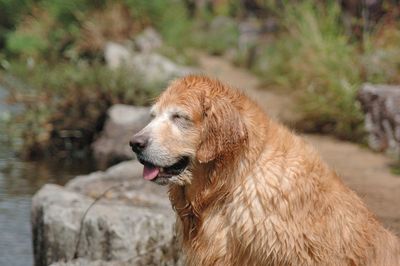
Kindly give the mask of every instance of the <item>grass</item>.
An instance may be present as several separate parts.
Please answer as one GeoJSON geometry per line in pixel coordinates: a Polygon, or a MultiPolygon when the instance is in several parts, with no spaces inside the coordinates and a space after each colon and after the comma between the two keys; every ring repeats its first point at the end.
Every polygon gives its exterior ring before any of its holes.
{"type": "Polygon", "coordinates": [[[13,119],[8,125],[9,131],[15,140],[16,147],[24,158],[33,158],[46,156],[69,157],[79,157],[86,156],[89,152],[89,145],[102,127],[107,110],[112,104],[119,103],[142,105],[149,105],[149,100],[157,96],[163,86],[159,84],[147,85],[132,71],[121,69],[114,71],[110,70],[105,66],[97,63],[91,64],[82,61],[76,65],[61,63],[55,66],[44,63],[37,63],[33,69],[19,63],[12,63],[8,72],[22,80],[17,83],[9,76],[3,79],[11,89],[11,100],[19,103],[23,103],[25,111],[13,119]]]}
{"type": "MultiPolygon", "coordinates": [[[[69,150],[85,150],[101,125],[107,107],[113,103],[146,104],[146,99],[155,95],[162,86],[144,84],[139,77],[121,70],[116,72],[110,71],[104,66],[102,50],[106,41],[131,42],[137,34],[150,25],[160,32],[166,43],[158,52],[173,58],[181,64],[195,63],[195,59],[186,48],[199,48],[215,55],[221,55],[230,50],[237,50],[239,34],[237,22],[248,14],[241,1],[213,1],[198,10],[191,10],[189,1],[177,0],[164,1],[122,0],[115,1],[103,0],[73,0],[69,1],[55,0],[0,0],[0,67],[11,75],[22,78],[23,82],[12,84],[14,100],[26,105],[26,113],[17,118],[20,126],[10,131],[14,135],[20,135],[24,141],[22,146],[27,147],[27,158],[37,154],[67,154],[69,150]]],[[[237,63],[251,67],[264,81],[268,86],[297,95],[296,111],[301,117],[297,124],[299,129],[333,134],[341,138],[358,141],[363,139],[362,121],[363,117],[354,95],[363,82],[400,83],[400,28],[396,20],[384,21],[376,26],[372,32],[365,32],[359,40],[343,22],[344,14],[336,1],[319,2],[310,0],[290,1],[255,1],[258,16],[276,16],[279,31],[259,42],[265,49],[254,49],[254,60],[248,60],[248,54],[238,54],[237,63]]]]}
{"type": "Polygon", "coordinates": [[[0,51],[3,47],[3,52],[14,57],[25,58],[30,57],[56,61],[61,57],[68,57],[75,53],[79,57],[89,56],[96,57],[101,53],[105,42],[110,41],[120,42],[132,39],[139,32],[149,26],[156,28],[163,36],[167,44],[182,48],[185,43],[184,38],[191,31],[191,23],[183,0],[172,0],[168,1],[160,0],[149,1],[137,0],[120,0],[116,1],[102,0],[72,0],[68,1],[56,0],[40,0],[36,1],[20,0],[21,9],[10,0],[0,0],[0,23],[4,20],[4,24],[10,24],[5,28],[0,24],[0,51]]]}
{"type": "Polygon", "coordinates": [[[344,27],[340,23],[341,10],[337,4],[316,5],[310,1],[305,1],[297,5],[289,5],[285,7],[282,16],[283,24],[285,31],[278,36],[271,46],[267,47],[261,57],[268,62],[267,68],[261,69],[255,67],[255,71],[262,75],[266,84],[288,91],[296,91],[298,98],[297,110],[302,117],[298,125],[301,129],[316,131],[328,132],[345,139],[358,140],[362,135],[361,125],[363,117],[354,96],[362,82],[359,64],[359,56],[356,45],[352,44],[346,35],[344,27]]]}
{"type": "MultiPolygon", "coordinates": [[[[133,40],[137,34],[147,27],[153,27],[162,34],[166,45],[157,52],[171,57],[183,64],[196,62],[183,48],[189,45],[196,34],[192,32],[193,24],[189,19],[185,2],[180,0],[163,1],[122,0],[116,1],[98,0],[94,1],[82,0],[61,1],[40,0],[36,1],[19,0],[19,6],[8,0],[0,0],[0,39],[0,68],[4,68],[2,80],[11,88],[11,97],[13,101],[24,104],[24,111],[17,116],[8,119],[8,132],[14,141],[16,149],[26,158],[32,158],[44,156],[73,157],[85,156],[89,151],[89,146],[103,125],[106,111],[111,104],[118,103],[145,105],[158,94],[165,84],[144,84],[139,74],[121,69],[117,71],[108,70],[103,61],[103,49],[106,42],[111,41],[126,43],[133,40]]],[[[221,51],[231,44],[232,23],[212,33],[212,39],[205,37],[199,41],[201,46],[212,46],[212,51],[221,51]],[[224,33],[225,38],[222,42],[217,38],[224,33]]]]}
{"type": "Polygon", "coordinates": [[[400,50],[399,46],[400,40],[400,23],[393,21],[385,21],[377,26],[373,34],[367,35],[364,38],[363,48],[364,52],[362,56],[363,74],[365,80],[371,83],[379,83],[400,84],[400,50]]]}
{"type": "MultiPolygon", "coordinates": [[[[287,93],[293,93],[297,98],[296,110],[301,118],[296,124],[298,128],[307,131],[327,133],[341,138],[359,142],[364,141],[363,116],[355,96],[361,85],[366,82],[374,83],[395,84],[400,83],[400,23],[389,13],[371,27],[369,31],[364,31],[361,37],[352,31],[352,26],[343,22],[346,15],[336,1],[329,1],[322,3],[306,0],[294,4],[288,1],[281,8],[273,7],[281,29],[270,42],[266,44],[259,54],[252,70],[262,78],[267,87],[274,88],[287,93]]],[[[356,16],[351,18],[356,21],[356,16]]]]}
{"type": "Polygon", "coordinates": [[[226,17],[216,17],[206,24],[198,23],[194,25],[194,34],[191,35],[191,39],[187,44],[199,49],[203,50],[213,55],[221,55],[228,50],[237,47],[239,34],[238,28],[236,23],[233,19],[226,17]]]}
{"type": "Polygon", "coordinates": [[[400,163],[396,164],[398,165],[392,166],[391,165],[390,171],[391,169],[391,173],[395,175],[399,175],[400,177],[400,163]]]}
{"type": "Polygon", "coordinates": [[[0,70],[3,68],[0,78],[11,88],[11,101],[24,104],[24,111],[17,116],[8,119],[8,132],[15,145],[15,149],[25,158],[33,158],[45,156],[69,157],[86,156],[89,152],[89,146],[102,126],[109,106],[116,103],[122,103],[138,105],[145,105],[158,94],[165,84],[146,84],[137,73],[123,69],[116,71],[109,70],[102,60],[104,44],[108,41],[125,42],[132,41],[136,35],[148,26],[155,27],[163,36],[167,45],[174,45],[175,49],[162,48],[160,52],[170,55],[181,62],[194,61],[190,57],[176,51],[182,48],[179,36],[186,36],[190,25],[184,3],[179,0],[166,1],[162,0],[149,1],[131,0],[108,1],[104,0],[91,1],[87,0],[56,1],[44,0],[33,1],[27,0],[18,0],[20,5],[15,5],[13,1],[0,0],[0,52],[0,70]]]}

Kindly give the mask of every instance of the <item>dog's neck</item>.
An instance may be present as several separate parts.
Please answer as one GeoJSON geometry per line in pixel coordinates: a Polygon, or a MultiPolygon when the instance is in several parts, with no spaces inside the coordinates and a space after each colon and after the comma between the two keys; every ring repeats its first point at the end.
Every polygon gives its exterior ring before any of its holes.
{"type": "Polygon", "coordinates": [[[184,243],[188,243],[196,237],[197,232],[203,221],[203,216],[205,212],[209,211],[213,208],[217,208],[230,200],[230,191],[233,191],[234,184],[241,184],[236,180],[241,177],[246,176],[244,172],[250,168],[249,161],[255,161],[251,157],[258,156],[263,144],[252,138],[259,136],[251,136],[246,148],[242,150],[222,156],[211,162],[204,164],[197,163],[193,168],[192,175],[192,184],[183,186],[175,185],[171,185],[169,193],[171,202],[173,207],[181,220],[183,232],[183,239],[184,243]]]}
{"type": "Polygon", "coordinates": [[[194,166],[192,174],[193,175],[192,184],[183,186],[175,185],[171,185],[169,191],[170,199],[173,207],[181,220],[183,229],[183,237],[184,243],[191,240],[197,235],[197,230],[203,221],[202,216],[206,210],[222,203],[227,197],[228,187],[230,182],[226,182],[226,181],[235,169],[231,169],[231,171],[222,171],[217,169],[225,169],[221,165],[222,158],[205,164],[198,164],[194,166]]]}

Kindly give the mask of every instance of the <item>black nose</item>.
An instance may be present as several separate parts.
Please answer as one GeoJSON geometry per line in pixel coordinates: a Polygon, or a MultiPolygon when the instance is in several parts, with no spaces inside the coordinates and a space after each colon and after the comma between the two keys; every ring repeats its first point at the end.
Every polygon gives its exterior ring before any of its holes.
{"type": "Polygon", "coordinates": [[[135,153],[139,153],[143,151],[146,147],[148,143],[148,136],[143,134],[137,134],[133,136],[129,143],[132,149],[135,153]]]}

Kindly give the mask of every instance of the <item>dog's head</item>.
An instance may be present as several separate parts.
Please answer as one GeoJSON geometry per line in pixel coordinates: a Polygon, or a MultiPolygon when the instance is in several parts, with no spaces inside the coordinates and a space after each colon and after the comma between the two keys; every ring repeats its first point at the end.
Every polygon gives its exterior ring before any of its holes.
{"type": "Polygon", "coordinates": [[[165,91],[151,109],[152,121],[142,130],[131,138],[130,144],[138,159],[144,166],[143,175],[145,179],[150,180],[162,185],[172,183],[183,185],[191,183],[193,167],[197,167],[224,157],[231,157],[240,147],[247,137],[247,132],[239,111],[232,103],[239,94],[232,91],[217,81],[199,76],[190,76],[173,82],[165,91]]]}

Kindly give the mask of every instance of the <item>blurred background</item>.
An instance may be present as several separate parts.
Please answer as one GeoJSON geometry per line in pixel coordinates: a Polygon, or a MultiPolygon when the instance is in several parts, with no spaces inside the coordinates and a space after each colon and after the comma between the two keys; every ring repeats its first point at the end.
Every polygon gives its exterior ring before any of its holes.
{"type": "MultiPolygon", "coordinates": [[[[362,166],[379,164],[379,170],[371,179],[388,180],[400,173],[398,160],[400,152],[400,99],[399,95],[400,75],[400,2],[396,0],[351,0],[335,1],[297,0],[116,0],[0,0],[0,265],[33,265],[30,217],[31,196],[46,183],[64,184],[73,177],[107,167],[121,160],[121,156],[112,159],[98,160],[94,144],[101,135],[109,108],[117,104],[148,106],[172,78],[195,72],[205,73],[219,77],[235,86],[251,89],[250,94],[259,99],[275,117],[299,132],[330,135],[329,139],[309,137],[318,146],[341,147],[339,140],[351,141],[357,149],[356,158],[362,166]],[[387,152],[379,157],[370,157],[371,150],[387,152]],[[386,177],[380,177],[379,171],[385,172],[386,177]]],[[[399,229],[400,217],[395,214],[387,224],[399,229]]],[[[343,157],[347,155],[337,151],[326,151],[327,158],[343,157]]],[[[351,171],[355,166],[337,164],[337,168],[351,171]]],[[[387,187],[400,188],[396,180],[387,187]]],[[[383,195],[393,193],[383,190],[383,195]]]]}

